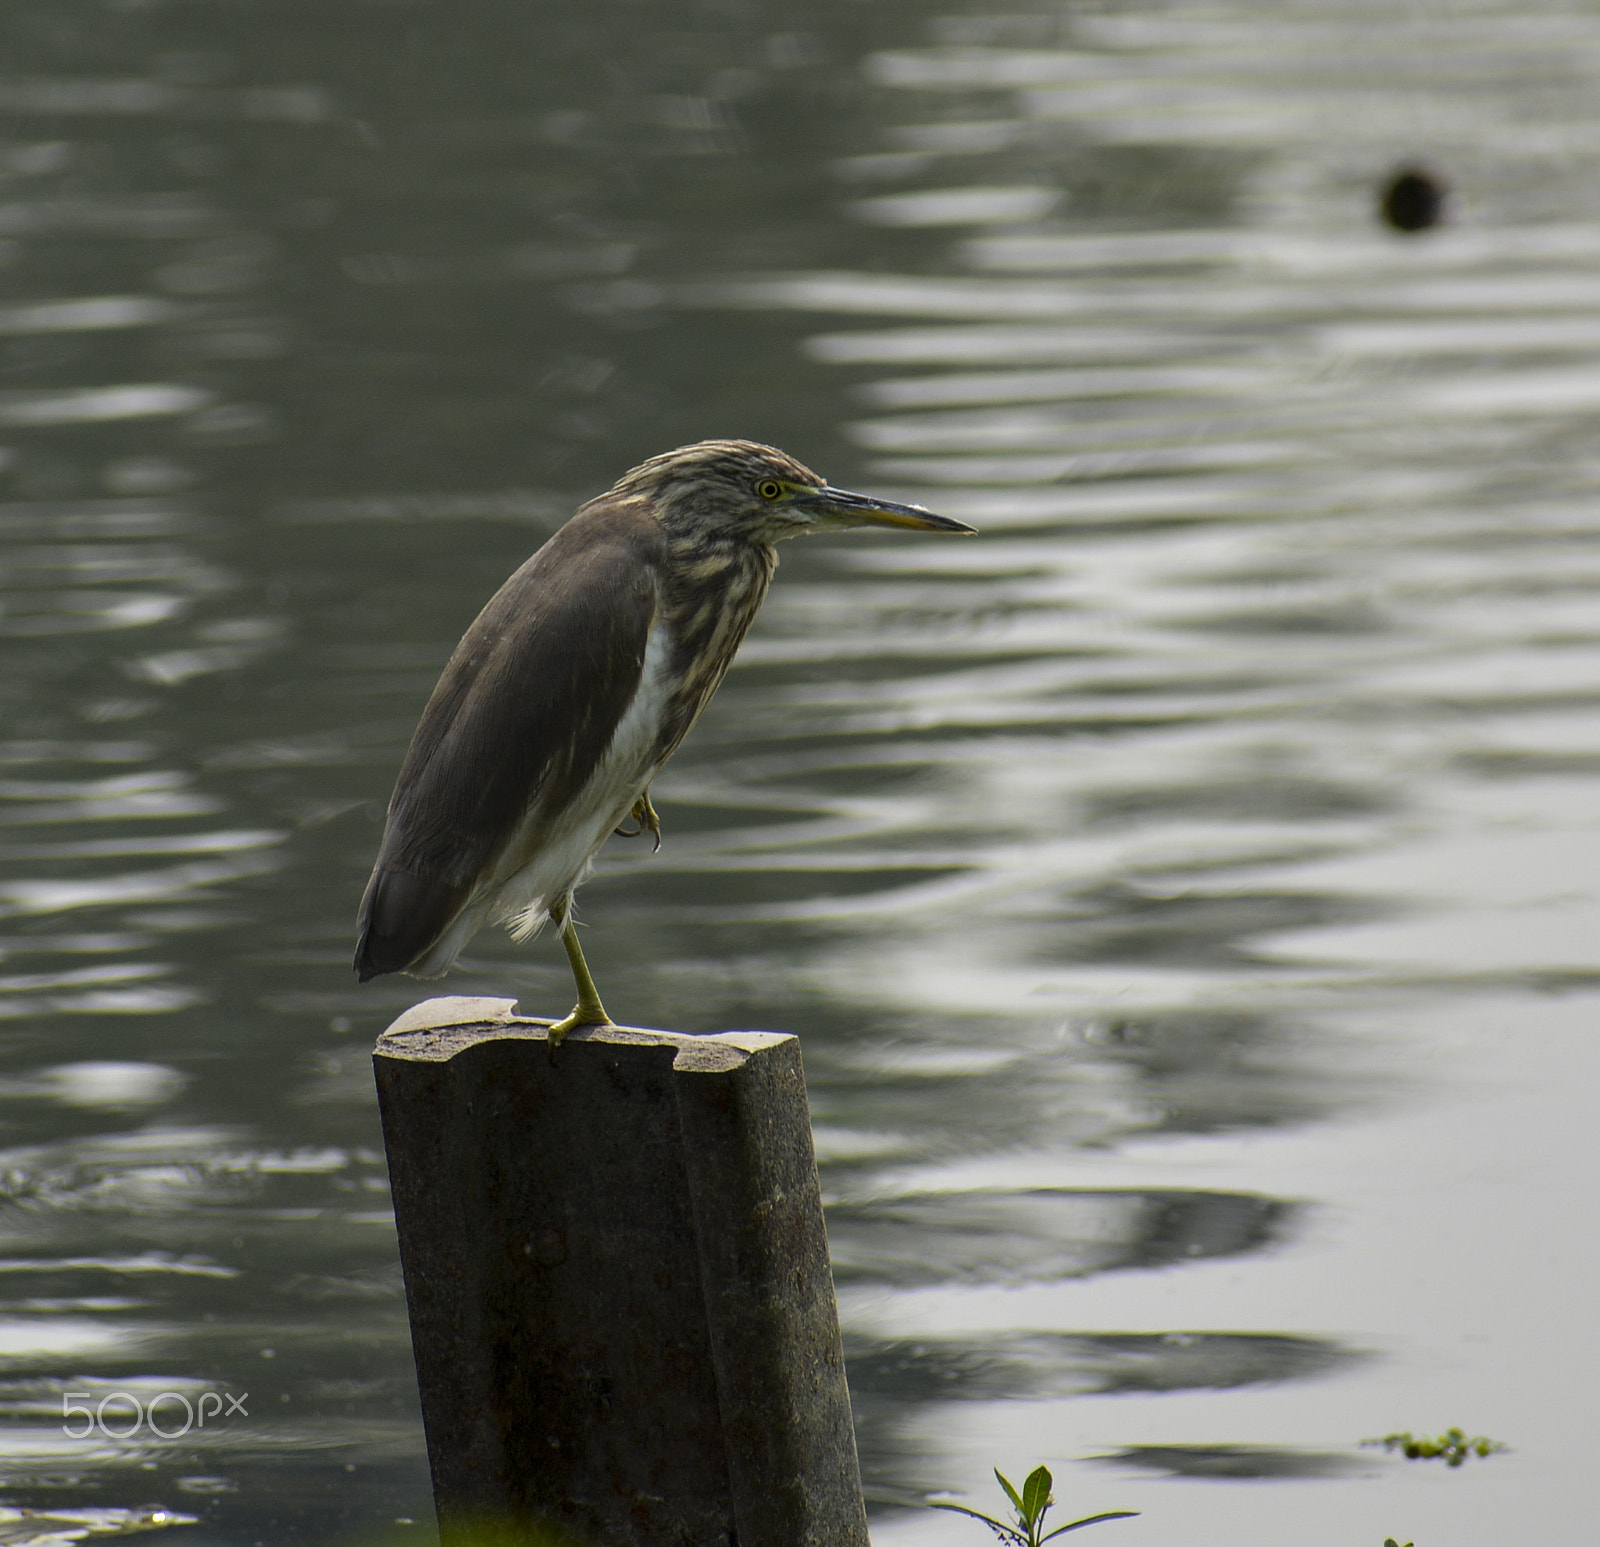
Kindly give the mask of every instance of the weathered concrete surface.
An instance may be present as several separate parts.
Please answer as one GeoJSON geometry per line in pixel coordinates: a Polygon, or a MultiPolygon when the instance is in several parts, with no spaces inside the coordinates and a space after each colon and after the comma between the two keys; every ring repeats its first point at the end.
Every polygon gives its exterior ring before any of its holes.
{"type": "Polygon", "coordinates": [[[867,1535],[798,1043],[794,1037],[753,1031],[699,1037],[618,1027],[579,1031],[551,1048],[542,1021],[518,1018],[510,1000],[437,999],[408,1010],[379,1040],[374,1057],[437,1507],[447,1539],[483,1522],[548,1522],[583,1542],[628,1547],[867,1547],[867,1535]]]}

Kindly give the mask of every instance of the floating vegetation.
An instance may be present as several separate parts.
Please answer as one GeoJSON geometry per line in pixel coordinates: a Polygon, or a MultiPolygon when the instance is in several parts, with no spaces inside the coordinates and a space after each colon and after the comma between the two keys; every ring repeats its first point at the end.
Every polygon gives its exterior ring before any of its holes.
{"type": "Polygon", "coordinates": [[[1506,1451],[1509,1447],[1485,1436],[1469,1437],[1460,1428],[1452,1427],[1437,1437],[1417,1436],[1408,1431],[1390,1434],[1379,1439],[1371,1439],[1361,1442],[1366,1447],[1381,1447],[1390,1452],[1400,1451],[1408,1460],[1427,1460],[1443,1458],[1450,1467],[1460,1467],[1471,1454],[1483,1458],[1493,1453],[1506,1451]]]}

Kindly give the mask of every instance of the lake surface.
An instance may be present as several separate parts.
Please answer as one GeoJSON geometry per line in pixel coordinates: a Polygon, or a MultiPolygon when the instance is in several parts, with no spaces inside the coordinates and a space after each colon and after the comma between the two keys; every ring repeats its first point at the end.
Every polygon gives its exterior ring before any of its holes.
{"type": "MultiPolygon", "coordinates": [[[[193,1543],[429,1541],[431,1506],[368,1051],[420,987],[353,981],[353,917],[404,744],[444,658],[484,598],[576,506],[644,456],[712,434],[776,442],[842,485],[922,502],[981,528],[976,540],[861,534],[789,548],[765,610],[722,692],[656,789],[665,846],[612,845],[582,895],[588,955],[612,1012],[638,1025],[793,1030],[803,1039],[873,1530],[878,1547],[978,1543],[981,1526],[918,1507],[937,1494],[996,1509],[991,1470],[1054,1469],[1059,1516],[1137,1508],[1096,1541],[1494,1547],[1592,1530],[1600,960],[1600,15],[1584,4],[868,4],[163,3],[12,0],[0,23],[0,1504],[192,1515],[193,1543]],[[1441,229],[1398,236],[1375,217],[1384,178],[1408,162],[1435,167],[1452,189],[1441,229]],[[1455,1471],[1361,1447],[1372,1436],[1458,1425],[1513,1448],[1455,1471]],[[165,1440],[115,1402],[77,1439],[61,1413],[119,1392],[200,1403],[208,1426],[165,1440]]],[[[562,1014],[571,986],[557,943],[480,935],[447,986],[562,1014]]]]}

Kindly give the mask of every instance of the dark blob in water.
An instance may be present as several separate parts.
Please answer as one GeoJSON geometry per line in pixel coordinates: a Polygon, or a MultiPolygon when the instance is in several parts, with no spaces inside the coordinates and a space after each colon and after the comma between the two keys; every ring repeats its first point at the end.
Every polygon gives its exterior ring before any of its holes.
{"type": "Polygon", "coordinates": [[[1442,178],[1428,168],[1408,166],[1393,172],[1384,186],[1379,205],[1381,217],[1394,230],[1410,234],[1435,227],[1443,221],[1448,188],[1442,178]]]}

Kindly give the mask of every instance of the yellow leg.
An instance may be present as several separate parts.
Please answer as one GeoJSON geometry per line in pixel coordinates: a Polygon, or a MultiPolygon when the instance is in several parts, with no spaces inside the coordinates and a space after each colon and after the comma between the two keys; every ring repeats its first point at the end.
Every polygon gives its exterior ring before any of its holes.
{"type": "Polygon", "coordinates": [[[557,921],[556,910],[552,908],[552,919],[559,923],[562,942],[567,954],[578,992],[578,1000],[570,1015],[550,1026],[548,1034],[551,1045],[558,1045],[568,1032],[581,1026],[614,1024],[604,1008],[580,947],[572,914],[570,894],[560,905],[562,911],[557,921]]]}

